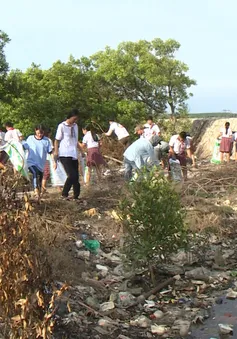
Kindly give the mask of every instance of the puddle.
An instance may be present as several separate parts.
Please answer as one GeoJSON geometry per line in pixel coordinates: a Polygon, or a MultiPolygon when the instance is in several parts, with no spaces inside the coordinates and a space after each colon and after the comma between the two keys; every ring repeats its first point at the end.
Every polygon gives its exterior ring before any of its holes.
{"type": "Polygon", "coordinates": [[[230,300],[223,297],[223,304],[217,304],[213,305],[211,312],[210,318],[205,321],[203,325],[196,326],[192,328],[192,334],[187,339],[229,339],[229,338],[233,339],[237,339],[237,300],[230,300]],[[220,335],[219,330],[218,324],[226,324],[233,325],[233,335],[220,335]]]}

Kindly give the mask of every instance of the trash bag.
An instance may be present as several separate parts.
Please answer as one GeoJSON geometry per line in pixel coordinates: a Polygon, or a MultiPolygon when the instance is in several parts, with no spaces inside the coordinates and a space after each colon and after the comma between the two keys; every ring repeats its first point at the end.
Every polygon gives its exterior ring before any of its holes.
{"type": "Polygon", "coordinates": [[[220,164],[221,163],[220,158],[220,141],[217,139],[214,146],[213,154],[211,159],[211,163],[218,164],[220,164]]]}
{"type": "Polygon", "coordinates": [[[21,142],[15,140],[11,140],[1,147],[0,150],[4,150],[7,154],[15,170],[18,172],[28,180],[29,180],[29,176],[27,164],[27,157],[21,142]]]}
{"type": "Polygon", "coordinates": [[[173,160],[175,159],[170,158],[169,161],[171,173],[171,176],[174,181],[182,181],[182,174],[180,162],[178,159],[173,160]]]}
{"type": "Polygon", "coordinates": [[[50,161],[50,174],[52,186],[64,186],[65,180],[66,182],[67,177],[66,173],[62,164],[59,160],[57,163],[57,167],[56,171],[53,167],[53,160],[50,156],[49,163],[50,161]]]}

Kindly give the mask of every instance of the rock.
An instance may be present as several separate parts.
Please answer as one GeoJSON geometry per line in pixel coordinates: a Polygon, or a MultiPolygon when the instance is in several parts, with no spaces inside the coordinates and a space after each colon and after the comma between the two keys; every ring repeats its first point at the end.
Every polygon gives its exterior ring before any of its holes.
{"type": "Polygon", "coordinates": [[[151,325],[151,320],[147,318],[148,317],[141,315],[143,316],[140,316],[134,320],[130,320],[130,325],[139,327],[146,328],[151,325]]]}
{"type": "Polygon", "coordinates": [[[134,296],[140,296],[142,293],[143,289],[140,287],[136,287],[138,288],[130,288],[129,287],[128,292],[134,296]]]}
{"type": "Polygon", "coordinates": [[[112,301],[108,301],[110,302],[106,302],[100,305],[100,311],[105,312],[107,311],[115,308],[114,302],[112,301]]]}
{"type": "Polygon", "coordinates": [[[215,303],[220,305],[221,304],[223,303],[223,298],[219,297],[218,297],[215,299],[215,303]]]}
{"type": "Polygon", "coordinates": [[[90,251],[77,251],[77,257],[81,259],[89,259],[90,257],[90,251]]]}
{"type": "MultiPolygon", "coordinates": [[[[179,251],[179,252],[172,256],[171,258],[172,262],[180,266],[189,265],[191,265],[198,262],[198,259],[196,255],[191,252],[179,251]]],[[[180,274],[179,272],[178,274],[180,274]]]]}
{"type": "Polygon", "coordinates": [[[104,327],[109,327],[113,326],[113,323],[107,319],[105,318],[101,318],[103,319],[99,319],[98,324],[99,326],[104,327]]]}
{"type": "Polygon", "coordinates": [[[235,250],[225,250],[223,256],[224,259],[227,259],[235,254],[235,250]]]}
{"type": "Polygon", "coordinates": [[[157,271],[162,273],[166,272],[165,273],[168,275],[172,276],[182,274],[184,273],[184,269],[181,267],[176,265],[168,264],[164,264],[162,265],[157,267],[157,271]]]}
{"type": "Polygon", "coordinates": [[[120,264],[114,268],[113,273],[118,276],[123,276],[124,274],[124,268],[123,264],[120,264]]]}
{"type": "Polygon", "coordinates": [[[86,298],[86,304],[97,310],[101,307],[100,306],[98,300],[95,298],[90,296],[86,298]]]}
{"type": "Polygon", "coordinates": [[[185,272],[185,277],[189,279],[200,280],[206,281],[206,282],[210,280],[210,271],[203,267],[199,267],[189,271],[185,272]]]}
{"type": "Polygon", "coordinates": [[[108,267],[98,264],[97,263],[96,267],[100,272],[103,277],[105,277],[108,273],[108,267]]]}
{"type": "Polygon", "coordinates": [[[82,241],[81,240],[77,240],[75,243],[77,248],[79,248],[79,249],[83,247],[84,245],[82,241]]]}
{"type": "Polygon", "coordinates": [[[179,331],[180,336],[184,336],[188,335],[191,324],[191,322],[187,320],[183,320],[179,319],[175,321],[172,329],[175,329],[179,331]]]}
{"type": "Polygon", "coordinates": [[[233,327],[231,325],[223,324],[218,324],[219,330],[220,333],[223,334],[231,334],[233,331],[233,327]]]}
{"type": "Polygon", "coordinates": [[[155,318],[156,319],[161,319],[164,315],[164,313],[160,310],[158,310],[154,312],[153,315],[155,318]]]}
{"type": "Polygon", "coordinates": [[[121,307],[126,307],[132,304],[135,300],[136,299],[131,293],[127,292],[119,292],[118,297],[118,305],[123,306],[121,307]]]}
{"type": "Polygon", "coordinates": [[[154,324],[156,325],[151,325],[151,332],[154,334],[162,335],[168,331],[168,328],[164,325],[158,325],[154,324]]]}
{"type": "Polygon", "coordinates": [[[228,292],[226,296],[227,299],[236,299],[237,297],[237,292],[233,291],[230,287],[230,289],[228,289],[228,292]]]}

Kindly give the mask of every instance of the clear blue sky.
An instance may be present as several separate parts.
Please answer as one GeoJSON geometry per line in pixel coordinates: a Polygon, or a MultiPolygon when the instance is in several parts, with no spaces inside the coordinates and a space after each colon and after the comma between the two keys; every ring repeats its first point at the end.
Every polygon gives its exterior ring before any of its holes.
{"type": "Polygon", "coordinates": [[[236,18],[237,0],[39,0],[8,0],[1,2],[1,12],[0,29],[4,30],[12,40],[6,49],[6,56],[11,68],[27,69],[33,61],[46,69],[57,60],[67,61],[70,54],[77,58],[88,56],[102,49],[107,45],[115,47],[122,41],[136,41],[142,39],[151,40],[157,37],[164,39],[173,38],[181,42],[181,48],[177,57],[188,64],[190,68],[190,76],[196,79],[199,85],[193,88],[194,97],[189,102],[190,112],[220,111],[224,109],[237,110],[237,22],[236,18]]]}

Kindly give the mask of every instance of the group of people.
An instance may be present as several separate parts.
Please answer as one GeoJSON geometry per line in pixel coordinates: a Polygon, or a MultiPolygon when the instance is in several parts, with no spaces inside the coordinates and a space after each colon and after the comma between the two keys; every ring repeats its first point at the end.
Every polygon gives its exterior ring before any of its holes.
{"type": "MultiPolygon", "coordinates": [[[[108,167],[100,151],[101,141],[99,136],[94,130],[93,126],[87,125],[82,128],[83,137],[81,142],[79,142],[79,134],[77,122],[79,113],[77,109],[72,109],[67,115],[65,120],[57,126],[54,144],[50,137],[50,130],[41,125],[36,126],[34,134],[29,136],[24,140],[22,133],[9,122],[5,124],[6,129],[6,133],[0,131],[0,144],[1,148],[0,157],[0,168],[4,168],[8,157],[4,151],[4,144],[14,140],[21,143],[22,147],[28,153],[27,158],[27,167],[32,176],[34,191],[38,198],[46,189],[46,184],[50,174],[50,161],[55,172],[57,168],[61,163],[66,174],[61,193],[61,199],[70,200],[78,200],[80,195],[80,188],[79,173],[80,163],[78,159],[86,157],[87,172],[84,177],[86,185],[90,183],[92,168],[95,168],[99,180],[101,179],[103,167],[108,167]],[[69,192],[73,187],[73,197],[69,199],[69,192]]],[[[183,177],[187,178],[186,163],[186,156],[193,156],[191,152],[191,139],[185,132],[172,136],[169,143],[162,140],[161,133],[158,125],[154,123],[152,117],[148,117],[146,125],[136,125],[134,132],[139,138],[130,144],[130,135],[126,128],[112,119],[109,122],[109,131],[103,134],[110,138],[114,133],[120,144],[124,149],[124,158],[125,180],[131,180],[133,170],[137,171],[146,166],[160,165],[164,168],[170,164],[167,158],[178,159],[183,169],[183,177]]]]}

